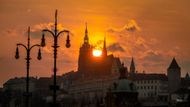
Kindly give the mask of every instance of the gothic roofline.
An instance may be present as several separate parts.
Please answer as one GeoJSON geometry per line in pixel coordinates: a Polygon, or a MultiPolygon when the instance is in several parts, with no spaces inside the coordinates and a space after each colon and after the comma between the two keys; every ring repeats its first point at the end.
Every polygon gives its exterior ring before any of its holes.
{"type": "Polygon", "coordinates": [[[180,69],[180,67],[177,62],[175,58],[176,57],[174,57],[169,67],[167,68],[170,69],[180,69]]]}

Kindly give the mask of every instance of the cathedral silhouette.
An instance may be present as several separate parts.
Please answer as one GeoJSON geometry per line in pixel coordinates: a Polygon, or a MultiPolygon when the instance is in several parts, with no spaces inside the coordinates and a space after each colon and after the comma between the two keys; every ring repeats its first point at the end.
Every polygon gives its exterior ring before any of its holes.
{"type": "Polygon", "coordinates": [[[98,57],[94,57],[93,54],[93,47],[89,42],[88,29],[86,24],[86,26],[84,40],[84,41],[81,47],[80,47],[78,63],[78,75],[81,75],[78,77],[87,78],[94,78],[100,77],[111,74],[112,66],[113,62],[115,62],[118,64],[116,65],[121,67],[122,65],[119,59],[120,58],[115,58],[112,54],[110,55],[107,54],[106,42],[106,38],[104,36],[104,41],[102,51],[102,55],[98,57]]]}

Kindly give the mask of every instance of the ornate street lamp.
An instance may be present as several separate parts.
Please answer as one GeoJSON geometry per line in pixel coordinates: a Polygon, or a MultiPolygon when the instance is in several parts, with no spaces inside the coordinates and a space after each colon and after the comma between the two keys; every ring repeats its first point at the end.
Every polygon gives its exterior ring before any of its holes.
{"type": "Polygon", "coordinates": [[[54,31],[53,31],[46,29],[43,30],[42,33],[41,46],[44,47],[46,45],[45,40],[45,32],[49,32],[53,37],[54,41],[54,45],[52,46],[54,50],[54,65],[53,74],[54,72],[53,81],[53,85],[50,86],[50,90],[54,91],[53,92],[53,106],[56,107],[56,91],[59,90],[59,87],[56,82],[56,74],[57,70],[56,66],[57,54],[57,48],[59,47],[58,44],[58,38],[61,33],[67,33],[67,37],[65,46],[68,48],[71,46],[70,44],[69,31],[67,30],[58,31],[57,26],[57,9],[55,12],[55,24],[54,22],[55,27],[54,31]]]}
{"type": "Polygon", "coordinates": [[[29,107],[29,98],[31,95],[31,93],[29,91],[29,77],[30,63],[31,57],[30,59],[30,54],[31,50],[35,47],[39,47],[37,59],[40,60],[41,60],[42,56],[41,58],[41,53],[40,46],[41,45],[37,44],[30,46],[30,27],[28,27],[28,41],[27,45],[21,44],[23,43],[18,43],[17,45],[15,57],[17,59],[19,59],[19,46],[21,46],[25,48],[26,49],[26,53],[27,53],[25,60],[26,59],[27,72],[26,73],[26,93],[25,91],[24,95],[26,98],[26,107],[29,107]]]}

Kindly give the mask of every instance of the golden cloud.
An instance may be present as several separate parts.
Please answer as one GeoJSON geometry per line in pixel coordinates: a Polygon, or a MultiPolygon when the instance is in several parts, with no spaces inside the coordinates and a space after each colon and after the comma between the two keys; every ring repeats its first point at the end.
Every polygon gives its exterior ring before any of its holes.
{"type": "Polygon", "coordinates": [[[125,26],[122,28],[125,30],[134,32],[132,31],[141,31],[141,29],[138,25],[136,21],[133,19],[131,20],[129,20],[125,26]]]}

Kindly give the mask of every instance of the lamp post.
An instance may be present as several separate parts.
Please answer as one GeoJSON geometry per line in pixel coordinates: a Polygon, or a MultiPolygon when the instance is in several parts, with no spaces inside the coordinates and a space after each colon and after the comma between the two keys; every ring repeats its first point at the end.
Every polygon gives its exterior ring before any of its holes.
{"type": "Polygon", "coordinates": [[[41,53],[40,46],[41,45],[37,44],[30,46],[30,27],[28,27],[28,38],[27,45],[21,44],[23,43],[18,43],[17,45],[15,57],[17,59],[19,59],[19,46],[21,46],[25,48],[26,50],[26,55],[27,53],[25,60],[26,58],[26,70],[27,68],[26,77],[26,93],[25,91],[24,95],[26,98],[26,107],[29,107],[29,98],[31,95],[31,93],[29,91],[29,77],[30,63],[31,57],[30,59],[30,54],[31,50],[35,47],[39,47],[38,54],[38,55],[37,59],[40,60],[41,60],[41,53]]]}
{"type": "Polygon", "coordinates": [[[57,48],[59,47],[58,44],[58,38],[61,33],[67,33],[66,45],[65,45],[68,49],[71,45],[70,46],[69,31],[67,30],[58,31],[57,26],[57,9],[55,12],[55,21],[54,26],[55,24],[54,28],[55,27],[54,31],[52,31],[48,29],[44,29],[42,32],[41,46],[44,47],[45,45],[45,32],[48,32],[53,36],[54,42],[53,46],[52,46],[54,50],[54,63],[53,74],[54,72],[53,79],[53,85],[50,86],[50,90],[54,91],[53,92],[53,106],[56,107],[57,103],[56,105],[56,91],[59,90],[59,87],[56,82],[56,77],[57,67],[56,69],[57,65],[56,67],[57,53],[57,48]]]}

